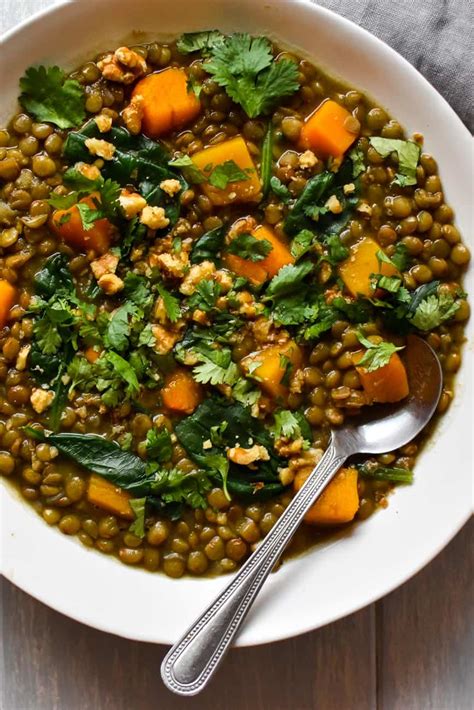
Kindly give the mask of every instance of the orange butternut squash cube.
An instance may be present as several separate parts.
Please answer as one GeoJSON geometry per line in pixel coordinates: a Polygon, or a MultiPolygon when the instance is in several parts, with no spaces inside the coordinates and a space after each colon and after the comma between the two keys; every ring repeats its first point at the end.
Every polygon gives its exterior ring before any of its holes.
{"type": "Polygon", "coordinates": [[[0,278],[0,330],[4,327],[8,321],[11,307],[14,305],[16,298],[16,290],[9,281],[0,278]]]}
{"type": "Polygon", "coordinates": [[[374,294],[374,292],[370,278],[372,274],[381,274],[385,276],[389,276],[400,275],[395,266],[384,262],[379,263],[377,256],[377,252],[381,250],[380,245],[373,239],[369,237],[365,237],[351,247],[351,252],[349,257],[339,265],[339,274],[347,288],[353,296],[361,295],[370,296],[374,294]]]}
{"type": "Polygon", "coordinates": [[[164,406],[171,410],[182,413],[191,414],[196,408],[202,400],[202,389],[187,370],[179,369],[171,373],[166,377],[164,386],[161,392],[162,401],[164,406]]]}
{"type": "MultiPolygon", "coordinates": [[[[330,525],[339,525],[352,521],[359,507],[359,499],[357,486],[358,474],[356,468],[341,468],[313,506],[308,511],[304,519],[309,524],[325,526],[330,525]]],[[[295,492],[299,490],[312,472],[312,468],[308,467],[300,470],[296,475],[293,485],[295,492]]]]}
{"type": "Polygon", "coordinates": [[[199,151],[192,156],[193,164],[208,178],[214,168],[227,162],[232,161],[243,171],[248,175],[248,179],[228,183],[224,189],[217,188],[205,182],[200,186],[215,206],[258,201],[260,197],[261,185],[255,166],[244,139],[239,136],[199,151]]]}
{"type": "Polygon", "coordinates": [[[397,353],[393,353],[387,365],[370,372],[365,368],[356,365],[364,357],[365,351],[357,351],[352,357],[362,385],[365,393],[370,401],[376,403],[390,403],[397,402],[408,396],[409,392],[409,387],[407,375],[405,367],[401,359],[397,353]]]}
{"type": "Polygon", "coordinates": [[[274,233],[270,227],[260,225],[251,232],[252,236],[259,240],[266,240],[272,245],[272,249],[265,258],[257,262],[246,259],[234,254],[226,253],[223,256],[223,262],[225,266],[239,276],[246,277],[253,285],[260,285],[277,274],[280,269],[285,265],[294,263],[294,259],[291,254],[286,244],[281,241],[274,233]]]}
{"type": "Polygon", "coordinates": [[[87,496],[89,502],[100,508],[124,518],[132,520],[134,516],[132,509],[129,502],[131,497],[129,493],[100,476],[96,474],[91,474],[88,487],[87,496]]]}
{"type": "MultiPolygon", "coordinates": [[[[54,232],[66,243],[70,246],[82,251],[86,251],[93,250],[99,254],[104,254],[110,248],[113,226],[106,218],[95,221],[89,230],[84,229],[77,205],[73,205],[72,207],[66,210],[55,210],[51,218],[51,226],[54,232]]],[[[100,198],[99,193],[92,193],[79,201],[83,203],[93,209],[97,209],[93,198],[100,198]]]]}
{"type": "Polygon", "coordinates": [[[352,124],[357,125],[349,111],[334,101],[326,99],[306,120],[300,133],[300,143],[303,148],[312,150],[322,157],[341,157],[357,138],[357,134],[348,130],[352,124]]]}
{"type": "Polygon", "coordinates": [[[196,118],[200,111],[202,105],[192,89],[188,85],[188,78],[183,68],[170,67],[161,71],[148,75],[137,83],[132,94],[132,98],[141,97],[140,103],[142,114],[142,129],[147,136],[155,138],[181,128],[196,118]]]}
{"type": "Polygon", "coordinates": [[[286,399],[288,392],[288,387],[287,383],[283,381],[287,373],[287,366],[289,362],[294,370],[300,368],[302,364],[302,352],[298,345],[293,341],[288,341],[285,343],[266,347],[261,350],[253,352],[244,358],[241,362],[242,367],[246,373],[251,373],[258,383],[261,388],[269,395],[275,398],[286,399]]]}

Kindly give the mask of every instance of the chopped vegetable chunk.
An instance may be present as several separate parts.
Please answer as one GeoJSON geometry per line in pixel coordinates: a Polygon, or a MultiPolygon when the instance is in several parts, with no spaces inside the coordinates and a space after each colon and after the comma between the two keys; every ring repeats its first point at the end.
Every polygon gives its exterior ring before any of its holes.
{"type": "MultiPolygon", "coordinates": [[[[105,218],[94,221],[90,229],[86,230],[83,225],[80,213],[77,205],[75,205],[65,210],[56,210],[53,214],[51,220],[51,226],[59,237],[70,246],[76,249],[83,251],[93,250],[99,254],[103,254],[108,251],[111,242],[112,226],[110,222],[105,218]]],[[[84,204],[91,209],[96,209],[94,198],[99,198],[99,193],[93,193],[80,200],[80,204],[84,204]]]]}
{"type": "Polygon", "coordinates": [[[409,392],[409,388],[406,370],[401,359],[397,353],[393,353],[390,358],[388,364],[381,367],[370,372],[364,367],[357,367],[357,363],[362,359],[364,353],[360,351],[353,355],[354,362],[366,395],[370,402],[383,403],[397,402],[408,396],[409,392]]]}
{"type": "Polygon", "coordinates": [[[399,275],[397,268],[392,264],[382,261],[380,264],[377,255],[380,251],[380,246],[375,240],[369,237],[365,237],[353,246],[349,257],[339,265],[339,274],[347,288],[353,296],[361,295],[366,296],[372,296],[375,290],[370,277],[374,274],[381,274],[384,276],[390,276],[399,275]]]}
{"type": "Polygon", "coordinates": [[[298,369],[302,362],[302,351],[294,341],[289,341],[280,345],[274,345],[252,353],[243,359],[241,364],[246,373],[250,373],[264,391],[275,398],[286,398],[288,394],[288,386],[292,371],[298,369]]]}
{"type": "Polygon", "coordinates": [[[266,226],[261,225],[251,231],[251,235],[258,240],[266,240],[272,247],[267,256],[258,261],[253,261],[249,259],[245,259],[235,254],[227,253],[223,256],[223,261],[226,266],[237,275],[245,277],[251,282],[256,285],[260,285],[277,274],[280,269],[287,264],[294,263],[294,259],[291,254],[287,246],[279,239],[275,235],[271,228],[266,226]]]}
{"type": "Polygon", "coordinates": [[[358,123],[346,109],[334,101],[326,100],[307,118],[301,130],[300,139],[302,147],[313,150],[321,157],[341,157],[357,138],[358,131],[355,127],[358,123]]]}
{"type": "Polygon", "coordinates": [[[0,279],[0,329],[4,327],[8,321],[10,310],[15,301],[16,295],[16,290],[6,279],[0,279]]]}
{"type": "Polygon", "coordinates": [[[214,186],[208,182],[202,183],[202,189],[215,206],[237,203],[254,202],[258,201],[261,190],[261,184],[255,166],[244,139],[239,136],[197,152],[192,157],[193,163],[203,174],[206,178],[210,177],[217,166],[222,166],[234,163],[243,173],[247,175],[247,179],[240,179],[233,181],[229,181],[223,189],[214,186]]]}
{"type": "MultiPolygon", "coordinates": [[[[337,525],[350,522],[354,517],[359,507],[359,499],[357,487],[358,475],[357,468],[341,468],[316,502],[305,515],[305,522],[316,525],[337,525]]],[[[294,482],[294,490],[299,491],[313,470],[309,467],[300,470],[296,475],[294,482]]]]}
{"type": "Polygon", "coordinates": [[[155,138],[181,128],[194,119],[199,114],[201,106],[196,94],[188,87],[188,78],[183,68],[170,67],[159,72],[148,75],[137,83],[132,94],[133,98],[142,97],[139,104],[142,115],[143,132],[150,137],[155,138]]]}
{"type": "Polygon", "coordinates": [[[190,373],[185,370],[176,370],[166,378],[165,385],[161,391],[162,399],[164,406],[174,411],[189,414],[195,410],[202,398],[202,392],[200,386],[194,379],[190,373]]]}
{"type": "Polygon", "coordinates": [[[89,502],[102,509],[115,514],[123,518],[130,519],[134,518],[133,512],[129,502],[131,498],[130,494],[125,491],[121,488],[108,481],[101,476],[95,474],[91,474],[87,491],[87,497],[89,502]]]}

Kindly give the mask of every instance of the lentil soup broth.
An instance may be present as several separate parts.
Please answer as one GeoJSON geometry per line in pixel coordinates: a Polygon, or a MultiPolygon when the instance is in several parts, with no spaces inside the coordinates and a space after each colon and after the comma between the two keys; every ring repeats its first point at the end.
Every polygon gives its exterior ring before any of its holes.
{"type": "MultiPolygon", "coordinates": [[[[235,570],[269,531],[328,444],[329,432],[373,402],[403,399],[403,348],[407,331],[425,336],[441,360],[445,381],[438,414],[446,412],[453,397],[469,310],[461,279],[470,258],[444,197],[435,159],[422,151],[422,136],[406,137],[400,124],[364,94],[333,79],[305,59],[271,46],[263,71],[287,71],[280,97],[263,96],[251,106],[218,71],[222,51],[233,39],[199,34],[171,43],[115,48],[83,64],[66,80],[45,75],[22,83],[22,107],[0,135],[0,470],[46,522],[90,548],[167,576],[218,574],[235,570]],[[39,109],[34,86],[48,80],[69,109],[66,117],[39,109]],[[120,449],[103,452],[98,437],[118,442],[120,449]],[[87,437],[95,437],[95,461],[86,460],[87,437]],[[374,384],[374,373],[385,373],[390,383],[374,384]]],[[[294,554],[387,506],[396,483],[408,483],[426,433],[402,449],[355,462],[341,471],[331,488],[312,509],[286,554],[294,554]]],[[[244,51],[257,51],[248,37],[244,51]]]]}

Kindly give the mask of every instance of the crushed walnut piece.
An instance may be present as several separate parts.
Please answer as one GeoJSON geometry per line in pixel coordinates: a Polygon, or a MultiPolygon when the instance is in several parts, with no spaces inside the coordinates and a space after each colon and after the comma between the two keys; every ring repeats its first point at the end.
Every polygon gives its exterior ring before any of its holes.
{"type": "Polygon", "coordinates": [[[169,225],[170,221],[166,216],[164,208],[155,206],[147,206],[143,208],[140,218],[140,222],[152,230],[156,230],[164,228],[169,225]]]}
{"type": "Polygon", "coordinates": [[[24,371],[26,368],[29,353],[31,348],[30,344],[21,347],[16,360],[15,369],[18,371],[24,371]]]}
{"type": "Polygon", "coordinates": [[[316,156],[311,150],[307,150],[299,156],[298,160],[299,166],[303,169],[309,169],[315,166],[319,162],[316,156]]]}
{"type": "Polygon", "coordinates": [[[158,254],[150,253],[149,258],[149,263],[152,268],[159,268],[167,277],[181,279],[187,271],[189,264],[189,258],[187,252],[180,252],[179,256],[167,253],[158,254]]]}
{"type": "Polygon", "coordinates": [[[131,84],[133,81],[147,72],[147,64],[145,60],[141,55],[125,46],[117,49],[114,53],[110,53],[97,63],[97,65],[104,78],[110,81],[125,84],[131,84]]]}
{"type": "Polygon", "coordinates": [[[121,113],[122,118],[126,127],[132,135],[138,135],[141,131],[143,116],[143,106],[144,100],[142,95],[138,94],[133,96],[129,104],[125,107],[121,113]]]}
{"type": "Polygon", "coordinates": [[[98,279],[98,284],[101,289],[108,295],[113,295],[123,290],[124,286],[124,282],[119,277],[112,273],[106,273],[98,279]]]}
{"type": "Polygon", "coordinates": [[[162,190],[170,196],[172,197],[176,194],[181,190],[181,184],[179,180],[175,179],[165,179],[159,185],[162,190]]]}
{"type": "Polygon", "coordinates": [[[303,469],[308,469],[311,471],[314,467],[322,458],[324,451],[320,449],[311,448],[306,451],[289,460],[288,467],[280,469],[279,474],[280,481],[284,485],[288,485],[292,483],[295,477],[296,473],[303,469]]]}
{"type": "Polygon", "coordinates": [[[30,402],[35,412],[39,414],[43,413],[52,403],[54,399],[55,395],[53,391],[49,390],[45,390],[41,388],[34,388],[31,394],[30,398],[30,402]]]}
{"type": "Polygon", "coordinates": [[[114,145],[102,139],[90,138],[85,139],[85,144],[91,155],[96,155],[101,158],[105,160],[111,160],[115,153],[116,149],[114,145]]]}
{"type": "Polygon", "coordinates": [[[146,207],[147,203],[145,199],[139,193],[122,190],[119,199],[120,206],[126,219],[131,219],[141,212],[146,207]]]}
{"type": "Polygon", "coordinates": [[[101,133],[105,133],[111,130],[113,122],[112,117],[103,113],[100,113],[93,118],[98,128],[101,133]]]}
{"type": "Polygon", "coordinates": [[[365,216],[371,217],[372,213],[372,207],[366,202],[360,202],[356,207],[356,211],[365,216]]]}
{"type": "Polygon", "coordinates": [[[151,329],[154,337],[155,337],[155,350],[158,354],[163,355],[168,354],[180,338],[180,333],[175,331],[171,331],[158,324],[154,324],[151,329]]]}
{"type": "Polygon", "coordinates": [[[328,208],[331,213],[335,214],[339,214],[342,212],[343,208],[339,200],[335,194],[334,194],[330,196],[326,202],[325,206],[328,208]]]}
{"type": "Polygon", "coordinates": [[[242,447],[232,447],[227,450],[227,458],[234,463],[247,466],[257,461],[266,461],[270,459],[269,453],[263,445],[256,444],[247,449],[242,447]]]}
{"type": "Polygon", "coordinates": [[[303,449],[304,443],[304,439],[300,437],[294,440],[289,439],[286,437],[281,437],[275,441],[274,447],[276,451],[280,456],[288,458],[295,455],[300,453],[303,449]]]}
{"type": "Polygon", "coordinates": [[[180,287],[180,292],[185,295],[190,295],[194,293],[197,285],[200,281],[211,278],[217,270],[213,262],[208,261],[204,261],[200,263],[192,266],[184,279],[180,287]]]}
{"type": "Polygon", "coordinates": [[[96,279],[98,280],[106,274],[112,274],[116,271],[119,261],[119,257],[110,252],[108,252],[96,260],[91,262],[90,266],[93,273],[96,279]]]}
{"type": "Polygon", "coordinates": [[[343,186],[343,191],[345,195],[349,195],[354,193],[356,189],[356,188],[354,183],[348,183],[343,186]]]}
{"type": "Polygon", "coordinates": [[[88,164],[83,162],[75,163],[75,168],[79,173],[85,177],[90,180],[94,180],[99,179],[101,175],[100,171],[97,166],[88,164]]]}

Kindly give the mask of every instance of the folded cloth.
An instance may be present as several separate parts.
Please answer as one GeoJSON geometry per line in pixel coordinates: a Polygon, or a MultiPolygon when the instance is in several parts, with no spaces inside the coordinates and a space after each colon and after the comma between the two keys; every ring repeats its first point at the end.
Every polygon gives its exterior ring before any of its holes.
{"type": "Polygon", "coordinates": [[[474,0],[398,0],[318,0],[317,4],[343,15],[381,39],[397,51],[422,73],[426,78],[445,98],[469,129],[474,133],[474,99],[473,86],[474,64],[474,0]]]}

